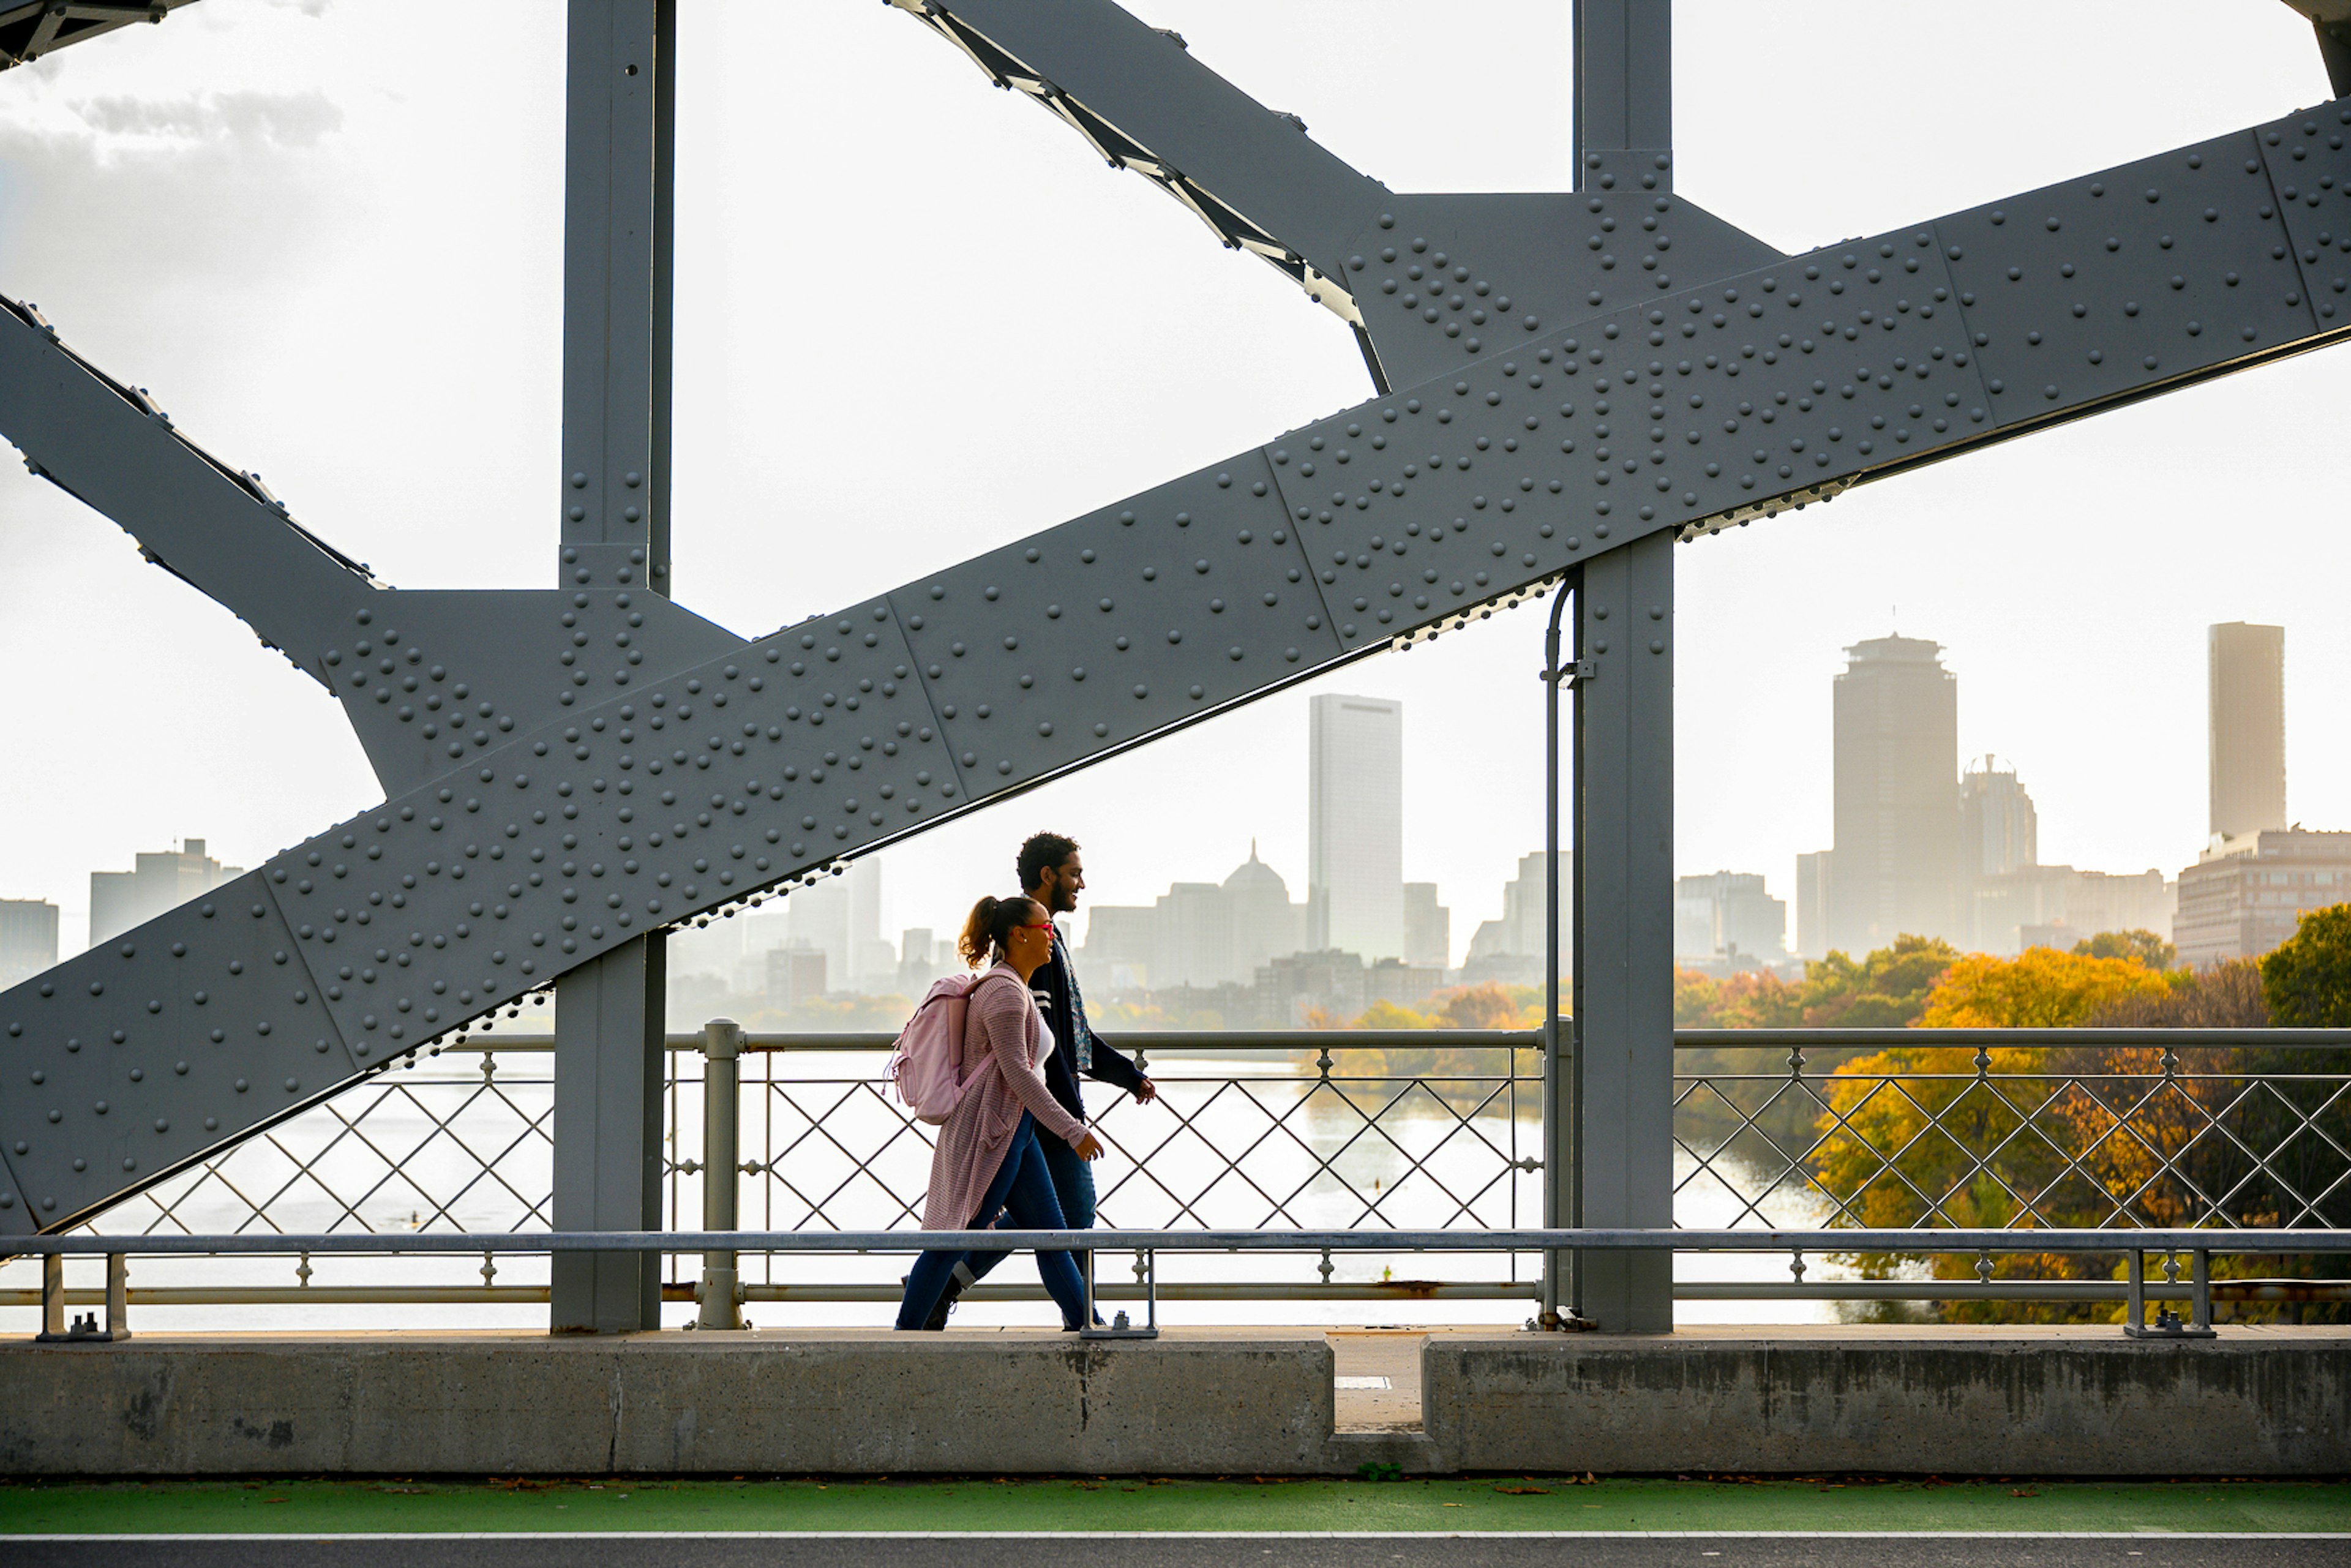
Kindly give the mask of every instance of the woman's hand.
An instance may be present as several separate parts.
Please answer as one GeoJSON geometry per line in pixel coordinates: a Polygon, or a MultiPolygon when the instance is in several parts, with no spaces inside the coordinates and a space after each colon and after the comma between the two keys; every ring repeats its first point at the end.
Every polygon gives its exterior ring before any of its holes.
{"type": "Polygon", "coordinates": [[[1106,1151],[1099,1139],[1090,1131],[1083,1131],[1072,1146],[1081,1159],[1091,1161],[1102,1158],[1106,1151]]]}

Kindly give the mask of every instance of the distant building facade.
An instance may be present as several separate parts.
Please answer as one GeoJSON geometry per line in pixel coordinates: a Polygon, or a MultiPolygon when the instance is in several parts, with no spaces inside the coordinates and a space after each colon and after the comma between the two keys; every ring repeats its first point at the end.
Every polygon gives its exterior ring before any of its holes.
{"type": "Polygon", "coordinates": [[[2037,864],[2037,812],[2014,768],[2001,768],[1989,754],[1961,775],[1959,795],[1961,872],[1968,877],[2000,875],[2037,864]]]}
{"type": "Polygon", "coordinates": [[[2147,930],[2167,940],[2173,938],[2175,885],[2157,868],[2136,873],[2112,873],[2081,870],[2066,865],[2024,865],[2009,872],[1976,878],[1972,889],[1973,949],[1999,956],[2012,956],[2032,946],[2069,947],[2099,933],[2147,930]]]}
{"type": "Polygon", "coordinates": [[[2234,622],[2211,625],[2208,631],[2208,734],[2210,791],[2210,834],[2217,840],[2287,828],[2283,664],[2283,627],[2234,622]]]}
{"type": "Polygon", "coordinates": [[[1311,1014],[1320,1012],[1348,1020],[1361,1013],[1370,1003],[1366,967],[1360,955],[1341,950],[1294,953],[1275,959],[1254,977],[1260,1020],[1263,1027],[1290,1028],[1306,1024],[1311,1014]]]}
{"type": "Polygon", "coordinates": [[[40,900],[0,900],[0,989],[4,989],[54,967],[58,962],[58,909],[55,904],[40,900]]]}
{"type": "MultiPolygon", "coordinates": [[[[882,862],[870,857],[852,862],[843,873],[791,892],[784,900],[789,942],[817,949],[824,955],[828,979],[838,990],[877,991],[895,990],[898,955],[881,935],[883,888],[882,862]]],[[[770,1000],[778,1005],[786,1005],[771,988],[770,1000]]]]}
{"type": "Polygon", "coordinates": [[[2320,832],[2292,829],[2252,832],[2223,839],[2180,873],[2172,938],[2183,964],[2197,965],[2267,954],[2293,936],[2302,912],[2351,901],[2351,832],[2320,832]]]}
{"type": "Polygon", "coordinates": [[[1827,890],[1834,865],[1834,851],[1823,851],[1797,856],[1796,895],[1796,952],[1807,959],[1823,958],[1829,950],[1827,890]]]}
{"type": "Polygon", "coordinates": [[[765,956],[765,987],[768,1006],[788,1010],[826,994],[828,979],[828,953],[804,939],[796,939],[787,946],[768,949],[765,956]]]}
{"type": "MultiPolygon", "coordinates": [[[[1520,857],[1515,876],[1503,887],[1501,917],[1480,923],[1469,944],[1462,976],[1465,983],[1477,984],[1493,980],[1517,984],[1540,983],[1546,939],[1544,904],[1547,883],[1545,852],[1539,852],[1520,857]]],[[[1573,856],[1564,850],[1560,856],[1560,964],[1563,975],[1572,966],[1573,856]]]]}
{"type": "Polygon", "coordinates": [[[1388,699],[1326,694],[1310,702],[1308,894],[1308,947],[1346,949],[1374,959],[1405,955],[1405,908],[1402,869],[1403,705],[1388,699]]]}
{"type": "Polygon", "coordinates": [[[1951,936],[1957,925],[1960,821],[1952,799],[1958,770],[1956,677],[1939,663],[1940,646],[1932,641],[1894,635],[1849,646],[1847,668],[1835,678],[1834,695],[1834,862],[1827,890],[1828,946],[1856,954],[1889,945],[1901,934],[1951,936]]]}
{"type": "Polygon", "coordinates": [[[226,866],[207,855],[205,839],[186,839],[180,851],[136,854],[132,872],[90,873],[89,945],[93,946],[159,915],[245,873],[243,867],[226,866]]]}
{"type": "Polygon", "coordinates": [[[1450,911],[1438,902],[1439,889],[1435,883],[1405,883],[1405,964],[1422,968],[1447,969],[1450,961],[1450,911]]]}
{"type": "Polygon", "coordinates": [[[937,977],[960,965],[946,945],[937,941],[931,927],[904,928],[900,942],[898,974],[898,992],[909,998],[919,998],[937,977]]]}
{"type": "Polygon", "coordinates": [[[1675,946],[1677,960],[1694,964],[1723,959],[1729,968],[1766,968],[1786,959],[1786,902],[1770,895],[1761,874],[1721,872],[1677,878],[1676,885],[1675,946]]]}
{"type": "Polygon", "coordinates": [[[1090,905],[1085,941],[1079,954],[1087,978],[1099,988],[1135,987],[1208,988],[1229,984],[1248,986],[1263,965],[1302,947],[1307,911],[1291,900],[1285,879],[1259,858],[1254,841],[1249,858],[1221,883],[1176,883],[1151,906],[1090,905]]]}

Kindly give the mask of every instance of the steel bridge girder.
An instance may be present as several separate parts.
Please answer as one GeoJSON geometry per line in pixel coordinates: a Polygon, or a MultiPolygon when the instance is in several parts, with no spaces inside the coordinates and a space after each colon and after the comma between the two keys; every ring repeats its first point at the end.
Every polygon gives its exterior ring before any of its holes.
{"type": "MultiPolygon", "coordinates": [[[[645,665],[561,666],[549,717],[486,734],[455,770],[284,853],[236,885],[265,892],[248,947],[202,961],[278,978],[279,991],[111,979],[103,966],[209,952],[201,909],[184,905],[122,939],[134,958],[93,952],[0,996],[9,1068],[95,1100],[120,1092],[167,1128],[130,1140],[86,1118],[74,1143],[11,1093],[0,1228],[60,1226],[231,1139],[220,1083],[349,1081],[657,925],[674,924],[1353,656],[1458,624],[1627,540],[1672,528],[1687,534],[2113,402],[2326,341],[2335,323],[2351,105],[2333,104],[2204,145],[2241,150],[2233,169],[2192,148],[2016,199],[2002,210],[2051,209],[2056,231],[1961,214],[1718,279],[1468,359],[1462,367],[931,579],[664,674],[645,665]],[[2153,165],[2158,208],[2215,217],[2196,239],[2095,222],[2119,177],[2153,165]],[[2042,406],[2003,414],[1989,387],[2044,350],[2081,358],[2042,406]],[[1127,655],[1148,671],[1132,713],[1074,669],[1127,655]],[[2116,362],[2146,330],[2175,333],[2154,371],[2116,362]],[[1968,313],[2012,266],[2022,275],[1981,325],[1968,313]],[[2191,335],[2184,311],[2240,306],[2191,335]],[[2214,181],[2243,194],[2197,204],[2214,181]],[[2247,156],[2279,202],[2264,209],[2247,156]]],[[[572,586],[610,628],[644,590],[625,548],[583,547],[572,586]]]]}

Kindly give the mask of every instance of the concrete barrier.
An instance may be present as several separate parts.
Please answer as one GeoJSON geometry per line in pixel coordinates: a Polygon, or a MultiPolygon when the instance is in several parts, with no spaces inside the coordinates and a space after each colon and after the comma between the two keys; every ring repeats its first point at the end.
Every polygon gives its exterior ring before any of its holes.
{"type": "Polygon", "coordinates": [[[1279,1341],[1172,1333],[1155,1343],[1081,1342],[1057,1333],[928,1334],[770,1333],[562,1339],[530,1334],[144,1338],[116,1345],[0,1345],[0,1471],[7,1474],[984,1472],[1305,1473],[1321,1468],[1332,1428],[1332,1352],[1319,1334],[1279,1341]]]}
{"type": "Polygon", "coordinates": [[[2217,1340],[2158,1343],[2127,1341],[2115,1328],[1844,1328],[1686,1331],[1668,1337],[1432,1338],[1424,1348],[1423,1409],[1434,1460],[1450,1469],[1535,1471],[2095,1475],[2338,1475],[2351,1472],[2351,1335],[2339,1329],[2224,1328],[2217,1340]]]}
{"type": "Polygon", "coordinates": [[[119,1345],[0,1343],[0,1475],[922,1473],[1348,1474],[1368,1460],[1413,1472],[1860,1472],[2022,1475],[2351,1474],[2351,1335],[2341,1330],[2225,1329],[2218,1341],[2147,1344],[2105,1329],[1696,1330],[1658,1337],[1433,1334],[1420,1349],[1422,1428],[1334,1432],[1333,1349],[1316,1332],[1174,1330],[1155,1343],[1083,1343],[1040,1331],[904,1336],[860,1330],[551,1339],[536,1333],[142,1337],[119,1345]]]}

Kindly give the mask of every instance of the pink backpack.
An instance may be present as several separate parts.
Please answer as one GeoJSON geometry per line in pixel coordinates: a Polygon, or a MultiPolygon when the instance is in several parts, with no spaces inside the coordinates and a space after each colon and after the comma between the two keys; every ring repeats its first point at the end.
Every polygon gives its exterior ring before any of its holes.
{"type": "Polygon", "coordinates": [[[887,1069],[902,1101],[925,1124],[938,1125],[949,1120],[969,1084],[965,1061],[965,1036],[969,998],[985,977],[967,974],[947,975],[935,982],[897,1040],[887,1069]]]}

